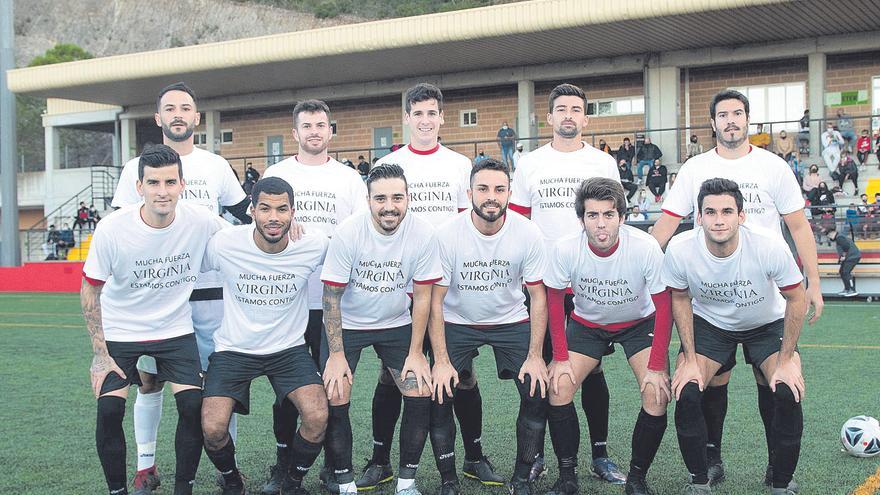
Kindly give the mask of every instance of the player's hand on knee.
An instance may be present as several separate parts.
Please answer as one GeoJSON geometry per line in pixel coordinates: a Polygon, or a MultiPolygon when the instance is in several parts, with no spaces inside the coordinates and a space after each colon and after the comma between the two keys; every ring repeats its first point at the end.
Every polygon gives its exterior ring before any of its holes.
{"type": "Polygon", "coordinates": [[[521,368],[518,377],[521,383],[525,383],[525,378],[527,374],[531,380],[529,392],[530,396],[534,397],[537,388],[540,387],[541,398],[546,398],[549,378],[546,365],[544,363],[543,359],[537,356],[531,356],[526,359],[521,368]]]}
{"type": "Polygon", "coordinates": [[[679,399],[682,390],[687,383],[693,382],[697,383],[699,390],[703,391],[705,386],[701,370],[699,365],[695,359],[691,360],[683,359],[677,367],[673,376],[671,386],[676,399],[679,399]]]}
{"type": "Polygon", "coordinates": [[[439,361],[435,362],[432,372],[433,389],[432,396],[434,400],[441,404],[443,403],[444,392],[449,397],[453,397],[453,391],[459,382],[458,374],[449,361],[439,361]]]}
{"type": "Polygon", "coordinates": [[[776,387],[778,383],[785,383],[792,391],[796,402],[801,402],[805,395],[805,382],[799,365],[793,359],[782,360],[780,359],[774,372],[770,379],[770,386],[773,392],[776,392],[776,387]]]}
{"type": "Polygon", "coordinates": [[[668,374],[664,371],[656,371],[648,369],[641,383],[640,392],[644,394],[649,386],[653,388],[655,398],[657,405],[671,402],[671,398],[670,379],[668,374]]]}
{"type": "Polygon", "coordinates": [[[106,354],[96,354],[93,359],[90,369],[91,381],[93,392],[96,398],[100,396],[101,389],[106,378],[110,373],[115,372],[123,379],[127,378],[124,372],[118,366],[113,358],[106,354]]]}
{"type": "Polygon", "coordinates": [[[420,353],[411,354],[406,357],[406,359],[400,373],[400,381],[405,382],[408,378],[408,374],[412,373],[418,387],[419,394],[423,394],[423,383],[428,391],[432,391],[432,382],[431,369],[425,356],[420,353]]]}
{"type": "Polygon", "coordinates": [[[559,382],[562,377],[567,376],[573,386],[577,385],[575,381],[573,368],[570,361],[559,361],[553,360],[548,367],[548,373],[549,381],[553,389],[554,394],[559,394],[559,382]]]}
{"type": "Polygon", "coordinates": [[[814,311],[812,317],[809,318],[809,325],[815,323],[821,316],[824,306],[824,300],[821,292],[821,288],[817,285],[807,287],[806,292],[807,303],[806,308],[806,316],[809,315],[810,308],[812,305],[814,311]]]}
{"type": "Polygon", "coordinates": [[[343,399],[344,389],[344,383],[347,379],[349,385],[353,384],[352,374],[346,359],[344,353],[340,352],[331,353],[327,361],[323,375],[324,387],[329,401],[335,398],[343,399]]]}

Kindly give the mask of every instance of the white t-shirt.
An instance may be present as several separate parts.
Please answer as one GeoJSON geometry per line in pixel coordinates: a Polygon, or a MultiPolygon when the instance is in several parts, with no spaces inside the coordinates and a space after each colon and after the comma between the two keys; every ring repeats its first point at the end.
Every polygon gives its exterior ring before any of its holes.
{"type": "Polygon", "coordinates": [[[578,233],[583,229],[575,213],[574,202],[576,191],[584,180],[595,177],[604,177],[620,182],[620,177],[615,159],[610,155],[584,143],[582,149],[572,152],[559,152],[549,143],[522,157],[516,169],[511,188],[511,203],[531,210],[531,218],[540,229],[549,249],[556,240],[578,233]]]}
{"type": "Polygon", "coordinates": [[[530,285],[542,282],[545,269],[544,245],[539,230],[535,224],[518,213],[508,210],[504,224],[499,232],[491,236],[484,235],[476,230],[469,209],[444,224],[438,231],[443,278],[438,284],[449,288],[444,300],[443,308],[445,321],[463,325],[495,325],[522,322],[529,318],[524,304],[525,296],[522,290],[523,282],[530,285]]]}
{"type": "Polygon", "coordinates": [[[414,150],[410,145],[401,148],[381,158],[377,165],[392,163],[402,166],[407,182],[410,196],[409,213],[427,220],[436,227],[457,214],[460,209],[470,208],[471,204],[467,196],[467,191],[470,186],[471,161],[467,157],[438,144],[434,150],[423,152],[414,150]]]}
{"type": "MultiPolygon", "coordinates": [[[[220,215],[222,206],[233,206],[244,200],[246,196],[229,164],[223,157],[194,146],[192,153],[181,156],[185,186],[180,197],[180,201],[204,206],[214,213],[220,215]]],[[[138,168],[139,156],[124,164],[111,205],[116,208],[139,203],[144,199],[137,193],[138,168]]],[[[214,273],[201,273],[196,284],[196,289],[220,287],[219,275],[214,273]]]]}
{"type": "Polygon", "coordinates": [[[703,229],[697,228],[674,236],[669,243],[663,263],[662,278],[665,285],[677,290],[688,289],[693,300],[693,312],[719,328],[731,331],[744,331],[756,328],[784,317],[786,302],[779,290],[791,288],[801,283],[803,279],[787,247],[781,238],[766,230],[750,228],[744,225],[739,227],[739,243],[734,253],[726,258],[717,258],[708,251],[703,229]]]}
{"type": "Polygon", "coordinates": [[[199,273],[206,246],[212,235],[228,224],[215,214],[200,206],[179,202],[172,222],[169,226],[159,229],[146,226],[140,215],[141,204],[126,206],[110,214],[99,222],[94,233],[83,271],[86,277],[105,282],[100,299],[105,340],[125,342],[168,339],[194,332],[188,301],[199,273]]]}
{"type": "Polygon", "coordinates": [[[202,268],[206,270],[220,270],[224,292],[224,314],[221,326],[214,334],[215,351],[231,351],[260,355],[272,354],[304,343],[304,335],[308,321],[308,279],[324,260],[328,244],[327,237],[320,233],[307,233],[296,242],[290,242],[282,252],[271,254],[262,251],[254,240],[255,226],[251,224],[234,227],[218,233],[209,243],[202,268]]]}
{"type": "Polygon", "coordinates": [[[571,287],[574,295],[574,314],[588,322],[603,325],[636,321],[649,316],[656,311],[650,295],[663,292],[665,288],[660,276],[663,259],[663,254],[657,241],[650,235],[634,227],[621,224],[619,234],[619,244],[612,254],[605,257],[597,255],[589,246],[586,232],[560,240],[556,245],[543,281],[547,287],[562,289],[571,287]]]}
{"type": "Polygon", "coordinates": [[[412,323],[409,311],[410,299],[407,293],[407,286],[413,282],[432,284],[440,280],[442,275],[438,253],[438,244],[434,230],[427,220],[407,214],[396,232],[389,236],[378,232],[372,222],[370,213],[366,212],[347,219],[337,230],[331,242],[320,280],[332,285],[347,285],[341,300],[342,328],[354,330],[372,330],[393,328],[412,323]]]}
{"type": "MultiPolygon", "coordinates": [[[[341,222],[355,213],[368,210],[367,193],[363,179],[356,171],[329,157],[325,164],[316,166],[301,164],[294,155],[267,168],[263,177],[278,177],[288,182],[294,190],[294,212],[296,221],[305,227],[306,233],[317,229],[332,237],[341,222]]],[[[323,287],[320,280],[320,268],[313,273],[309,286],[309,309],[321,309],[323,287]]]]}
{"type": "Polygon", "coordinates": [[[689,159],[680,169],[677,177],[662,206],[663,211],[678,217],[684,217],[697,210],[697,199],[701,185],[706,180],[719,177],[735,181],[743,194],[747,225],[755,225],[781,234],[781,216],[803,209],[805,204],[800,188],[791,170],[785,161],[771,152],[753,146],[748,154],[736,160],[723,159],[717,152],[715,148],[689,159]]]}

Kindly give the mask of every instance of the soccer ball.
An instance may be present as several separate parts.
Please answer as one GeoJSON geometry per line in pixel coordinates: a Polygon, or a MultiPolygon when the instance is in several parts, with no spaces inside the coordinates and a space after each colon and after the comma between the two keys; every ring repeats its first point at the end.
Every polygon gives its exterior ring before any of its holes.
{"type": "Polygon", "coordinates": [[[843,425],[841,432],[841,442],[846,452],[855,457],[873,457],[880,454],[880,424],[876,418],[861,415],[851,418],[843,425]]]}

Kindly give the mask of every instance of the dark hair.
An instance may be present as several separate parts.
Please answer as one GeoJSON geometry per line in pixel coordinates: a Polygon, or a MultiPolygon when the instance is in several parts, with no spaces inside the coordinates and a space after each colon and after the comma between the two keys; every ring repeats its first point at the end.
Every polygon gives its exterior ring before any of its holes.
{"type": "Polygon", "coordinates": [[[578,218],[583,220],[585,213],[585,200],[592,200],[604,201],[609,200],[613,201],[616,209],[620,217],[624,217],[627,210],[627,204],[624,190],[620,182],[611,179],[600,177],[595,177],[583,181],[576,192],[575,201],[575,210],[578,218]]]}
{"type": "Polygon", "coordinates": [[[711,195],[728,195],[734,198],[739,213],[743,210],[744,201],[743,196],[739,188],[737,183],[731,180],[722,178],[714,178],[703,181],[698,194],[698,211],[701,212],[704,198],[711,195]]]}
{"type": "Polygon", "coordinates": [[[315,99],[299,101],[294,107],[293,114],[294,126],[298,126],[298,116],[302,113],[315,113],[324,112],[330,122],[330,110],[327,104],[323,101],[315,99]]]}
{"type": "Polygon", "coordinates": [[[508,165],[501,161],[492,158],[488,158],[473,165],[470,175],[470,184],[473,185],[474,178],[477,173],[484,170],[493,170],[503,172],[507,177],[510,182],[510,170],[508,165]]]}
{"type": "Polygon", "coordinates": [[[143,181],[145,167],[158,168],[177,165],[180,179],[183,179],[182,163],[179,155],[175,150],[168,146],[163,144],[156,144],[145,147],[139,158],[138,165],[138,180],[143,181]]]}
{"type": "Polygon", "coordinates": [[[161,89],[159,93],[156,101],[156,105],[157,111],[161,110],[161,100],[163,96],[167,93],[171,91],[181,91],[186,93],[190,95],[195,103],[196,97],[193,90],[189,86],[183,82],[176,82],[161,89]]]}
{"type": "Polygon", "coordinates": [[[549,99],[549,112],[552,113],[555,99],[561,96],[577,96],[583,100],[585,114],[587,110],[587,99],[586,95],[582,89],[574,85],[566,83],[564,83],[557,86],[550,92],[549,99]]]}
{"type": "Polygon", "coordinates": [[[413,103],[428,101],[433,99],[437,101],[438,105],[438,110],[442,111],[443,107],[443,95],[439,88],[429,83],[420,83],[408,89],[405,94],[405,112],[409,115],[413,103]]]}
{"type": "Polygon", "coordinates": [[[386,163],[381,165],[373,167],[368,174],[366,181],[368,192],[370,191],[370,186],[375,182],[379,180],[397,178],[403,180],[406,189],[408,190],[408,184],[402,168],[400,165],[391,163],[386,163]]]}
{"type": "Polygon", "coordinates": [[[251,200],[252,206],[256,207],[261,193],[272,195],[276,195],[287,194],[289,205],[293,206],[294,202],[294,193],[291,185],[286,181],[278,177],[269,177],[258,180],[253,186],[251,193],[251,200]]]}
{"type": "Polygon", "coordinates": [[[738,100],[743,103],[745,112],[747,117],[749,116],[750,108],[748,99],[745,95],[738,91],[730,89],[720,91],[720,92],[715,95],[710,103],[710,119],[714,121],[715,117],[717,104],[722,101],[734,99],[738,100]]]}

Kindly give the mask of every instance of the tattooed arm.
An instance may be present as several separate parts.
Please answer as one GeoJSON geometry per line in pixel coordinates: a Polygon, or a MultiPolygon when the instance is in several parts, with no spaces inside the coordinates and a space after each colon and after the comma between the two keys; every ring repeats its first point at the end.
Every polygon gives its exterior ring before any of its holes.
{"type": "Polygon", "coordinates": [[[83,278],[81,289],[81,307],[93,348],[94,355],[90,369],[93,392],[98,397],[104,381],[109,373],[115,372],[124,379],[125,375],[110,355],[107,348],[103,330],[100,297],[103,285],[93,285],[83,278]]]}
{"type": "Polygon", "coordinates": [[[344,391],[343,380],[347,380],[350,386],[352,382],[352,374],[345,357],[342,334],[341,313],[341,299],[346,287],[325,283],[322,300],[324,316],[325,331],[329,352],[329,356],[323,374],[323,380],[328,400],[332,400],[335,396],[342,400],[344,391]]]}

